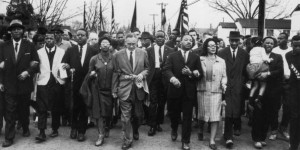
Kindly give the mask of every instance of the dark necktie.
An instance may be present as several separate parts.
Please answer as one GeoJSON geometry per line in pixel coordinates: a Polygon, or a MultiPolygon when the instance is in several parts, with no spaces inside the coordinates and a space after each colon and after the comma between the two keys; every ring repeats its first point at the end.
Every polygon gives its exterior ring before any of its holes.
{"type": "Polygon", "coordinates": [[[15,43],[15,51],[17,54],[18,48],[18,43],[15,43]]]}
{"type": "Polygon", "coordinates": [[[130,53],[130,62],[132,69],[133,67],[133,61],[132,50],[130,53]]]}
{"type": "MultiPolygon", "coordinates": [[[[81,59],[82,55],[83,46],[80,46],[79,55],[80,53],[80,59],[81,59]]],[[[80,60],[80,61],[81,61],[81,60],[80,60]]]]}
{"type": "Polygon", "coordinates": [[[233,51],[232,56],[234,62],[236,58],[235,53],[235,49],[233,49],[233,51]]]}
{"type": "Polygon", "coordinates": [[[185,64],[187,61],[186,56],[187,58],[186,53],[188,51],[184,51],[184,60],[185,64]]]}
{"type": "Polygon", "coordinates": [[[162,58],[161,49],[161,45],[159,48],[159,59],[160,65],[162,62],[162,58]]]}

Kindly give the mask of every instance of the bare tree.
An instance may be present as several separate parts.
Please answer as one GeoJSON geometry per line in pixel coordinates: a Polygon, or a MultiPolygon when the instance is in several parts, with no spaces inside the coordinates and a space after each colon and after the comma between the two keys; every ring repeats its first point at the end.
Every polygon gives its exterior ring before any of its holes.
{"type": "MultiPolygon", "coordinates": [[[[206,0],[209,4],[209,6],[218,11],[226,13],[234,22],[237,18],[248,19],[253,19],[257,17],[259,11],[258,0],[206,0]]],[[[285,7],[280,7],[286,4],[287,6],[290,0],[273,0],[271,1],[267,1],[266,4],[266,13],[269,18],[273,18],[273,19],[277,18],[280,19],[288,17],[288,13],[285,13],[285,7]]]]}
{"type": "Polygon", "coordinates": [[[109,1],[106,1],[105,5],[102,5],[102,9],[101,10],[103,12],[100,12],[100,4],[100,0],[96,0],[98,1],[91,1],[88,7],[87,6],[86,14],[86,18],[87,26],[90,31],[95,31],[102,30],[109,31],[110,25],[109,26],[109,21],[106,16],[105,18],[104,12],[109,9],[108,8],[109,1]],[[100,30],[99,28],[100,24],[100,13],[102,13],[103,24],[103,28],[102,26],[100,30]]]}

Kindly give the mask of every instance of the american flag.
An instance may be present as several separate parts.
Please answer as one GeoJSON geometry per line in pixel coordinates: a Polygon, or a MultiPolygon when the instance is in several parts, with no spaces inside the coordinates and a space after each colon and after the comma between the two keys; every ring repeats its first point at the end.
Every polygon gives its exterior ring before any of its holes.
{"type": "Polygon", "coordinates": [[[112,5],[112,14],[111,27],[111,33],[115,33],[116,28],[115,30],[115,24],[114,11],[113,0],[111,1],[112,5]]]}
{"type": "Polygon", "coordinates": [[[178,21],[177,19],[176,29],[179,29],[181,34],[182,34],[182,35],[187,33],[189,29],[189,24],[188,26],[189,18],[187,11],[187,0],[182,0],[179,14],[178,21]]]}
{"type": "Polygon", "coordinates": [[[102,10],[102,5],[101,0],[100,1],[100,8],[99,21],[99,29],[100,31],[104,31],[105,29],[104,28],[104,24],[102,10]]]}

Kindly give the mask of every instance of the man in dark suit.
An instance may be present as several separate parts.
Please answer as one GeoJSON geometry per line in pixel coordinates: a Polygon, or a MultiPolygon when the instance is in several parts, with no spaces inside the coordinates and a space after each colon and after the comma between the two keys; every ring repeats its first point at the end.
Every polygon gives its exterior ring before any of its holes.
{"type": "Polygon", "coordinates": [[[246,66],[249,62],[249,55],[244,49],[238,48],[238,44],[241,37],[242,37],[238,31],[231,31],[229,37],[230,47],[226,47],[226,48],[218,52],[218,55],[225,60],[227,77],[228,77],[227,88],[225,95],[226,104],[225,111],[225,126],[224,137],[226,141],[226,146],[230,149],[233,145],[233,124],[239,121],[241,116],[242,89],[246,80],[246,66]]]}
{"type": "Polygon", "coordinates": [[[119,51],[114,55],[113,59],[114,69],[112,83],[112,94],[114,98],[118,98],[120,105],[122,125],[122,129],[123,141],[122,150],[126,150],[130,148],[132,144],[133,139],[138,141],[139,137],[139,131],[138,133],[139,126],[144,115],[142,114],[144,113],[142,103],[146,96],[146,93],[149,93],[147,84],[146,79],[148,75],[149,66],[147,52],[137,47],[138,39],[133,33],[126,35],[126,44],[127,48],[119,51]],[[133,132],[133,138],[130,136],[133,132]]]}
{"type": "Polygon", "coordinates": [[[299,145],[300,141],[300,127],[299,129],[300,123],[300,91],[300,41],[300,36],[298,35],[297,35],[292,38],[292,46],[293,50],[289,52],[285,55],[288,65],[290,69],[290,76],[289,80],[290,90],[290,98],[288,102],[290,110],[291,115],[290,122],[290,150],[298,150],[299,145]]]}
{"type": "MultiPolygon", "coordinates": [[[[2,133],[3,122],[4,116],[4,96],[2,91],[0,91],[0,136],[2,133]]],[[[1,38],[0,41],[0,52],[3,50],[1,49],[3,44],[4,44],[4,42],[1,38]]],[[[0,69],[4,69],[2,68],[0,68],[0,69]]]]}
{"type": "MultiPolygon", "coordinates": [[[[73,105],[71,109],[72,113],[71,112],[72,119],[71,117],[72,123],[70,136],[72,140],[77,138],[78,141],[84,141],[85,139],[84,135],[86,131],[87,125],[88,116],[87,115],[87,111],[82,95],[80,95],[79,90],[89,69],[89,64],[91,57],[97,54],[97,51],[95,50],[91,47],[87,45],[87,41],[88,33],[87,31],[83,29],[78,29],[76,37],[77,35],[78,44],[68,49],[65,54],[62,60],[62,63],[64,63],[63,68],[67,69],[71,71],[74,71],[73,82],[73,90],[72,88],[73,96],[73,101],[73,105]]],[[[70,80],[66,82],[70,84],[70,80]]]]}
{"type": "Polygon", "coordinates": [[[165,64],[167,58],[170,54],[174,52],[174,50],[164,45],[165,41],[165,33],[160,30],[155,33],[156,44],[151,47],[147,49],[150,70],[149,71],[149,75],[147,79],[147,80],[149,87],[150,92],[149,97],[150,102],[149,109],[149,123],[150,129],[148,133],[149,136],[153,136],[156,132],[157,131],[163,131],[159,124],[162,124],[164,120],[164,115],[165,105],[167,97],[166,98],[167,91],[166,91],[168,83],[162,74],[162,68],[165,64]]]}
{"type": "Polygon", "coordinates": [[[15,125],[17,114],[23,129],[23,136],[26,137],[30,136],[29,125],[29,105],[31,93],[33,90],[33,76],[36,71],[38,60],[38,56],[33,44],[26,40],[22,40],[22,36],[24,31],[24,27],[20,20],[13,20],[10,24],[9,31],[11,31],[12,36],[12,40],[7,42],[3,44],[0,56],[1,62],[4,61],[4,68],[0,75],[0,90],[4,91],[5,99],[4,106],[5,104],[5,114],[4,112],[6,122],[5,129],[5,140],[2,146],[5,147],[11,146],[13,144],[13,140],[15,136],[15,125]]]}
{"type": "Polygon", "coordinates": [[[177,44],[176,40],[178,36],[179,38],[180,34],[180,31],[177,29],[173,29],[169,38],[170,38],[169,41],[166,42],[165,45],[171,48],[176,48],[177,44]]]}
{"type": "Polygon", "coordinates": [[[174,142],[177,138],[177,132],[179,121],[181,118],[181,112],[183,113],[182,124],[182,150],[189,150],[190,148],[189,144],[190,142],[193,104],[196,99],[196,86],[197,80],[200,80],[203,74],[203,71],[201,66],[200,57],[195,54],[190,52],[192,46],[193,40],[190,35],[184,35],[181,39],[181,47],[178,51],[173,53],[168,57],[165,65],[163,68],[163,72],[166,77],[166,79],[169,83],[167,98],[168,96],[168,111],[171,121],[171,129],[172,127],[171,137],[174,142]]]}
{"type": "Polygon", "coordinates": [[[265,142],[267,135],[269,127],[271,126],[271,131],[277,130],[278,126],[278,112],[280,108],[280,92],[282,88],[281,84],[283,77],[283,60],[281,55],[273,53],[272,50],[274,47],[275,39],[271,37],[266,37],[263,41],[263,45],[268,56],[272,60],[269,65],[269,72],[263,72],[258,75],[258,79],[262,79],[266,80],[267,86],[266,90],[261,103],[263,107],[259,108],[256,104],[250,107],[254,108],[253,114],[252,133],[252,139],[256,148],[262,148],[262,146],[265,146],[266,142],[265,142]]]}

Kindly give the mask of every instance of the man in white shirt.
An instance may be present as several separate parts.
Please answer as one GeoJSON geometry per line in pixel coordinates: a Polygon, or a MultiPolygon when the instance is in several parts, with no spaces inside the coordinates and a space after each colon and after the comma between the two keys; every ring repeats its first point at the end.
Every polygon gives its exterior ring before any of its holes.
{"type": "MultiPolygon", "coordinates": [[[[288,52],[292,51],[292,48],[288,46],[288,34],[283,32],[284,33],[280,33],[278,37],[278,46],[275,48],[274,48],[272,52],[281,55],[283,59],[284,77],[282,84],[283,88],[281,95],[282,99],[282,101],[281,99],[282,105],[283,113],[281,122],[278,129],[278,132],[284,136],[287,140],[290,137],[287,131],[287,129],[290,119],[290,110],[288,106],[289,97],[288,97],[290,89],[288,82],[290,75],[290,70],[285,56],[288,52]]],[[[276,131],[272,131],[272,133],[268,139],[275,140],[277,136],[277,132],[276,131]]]]}

